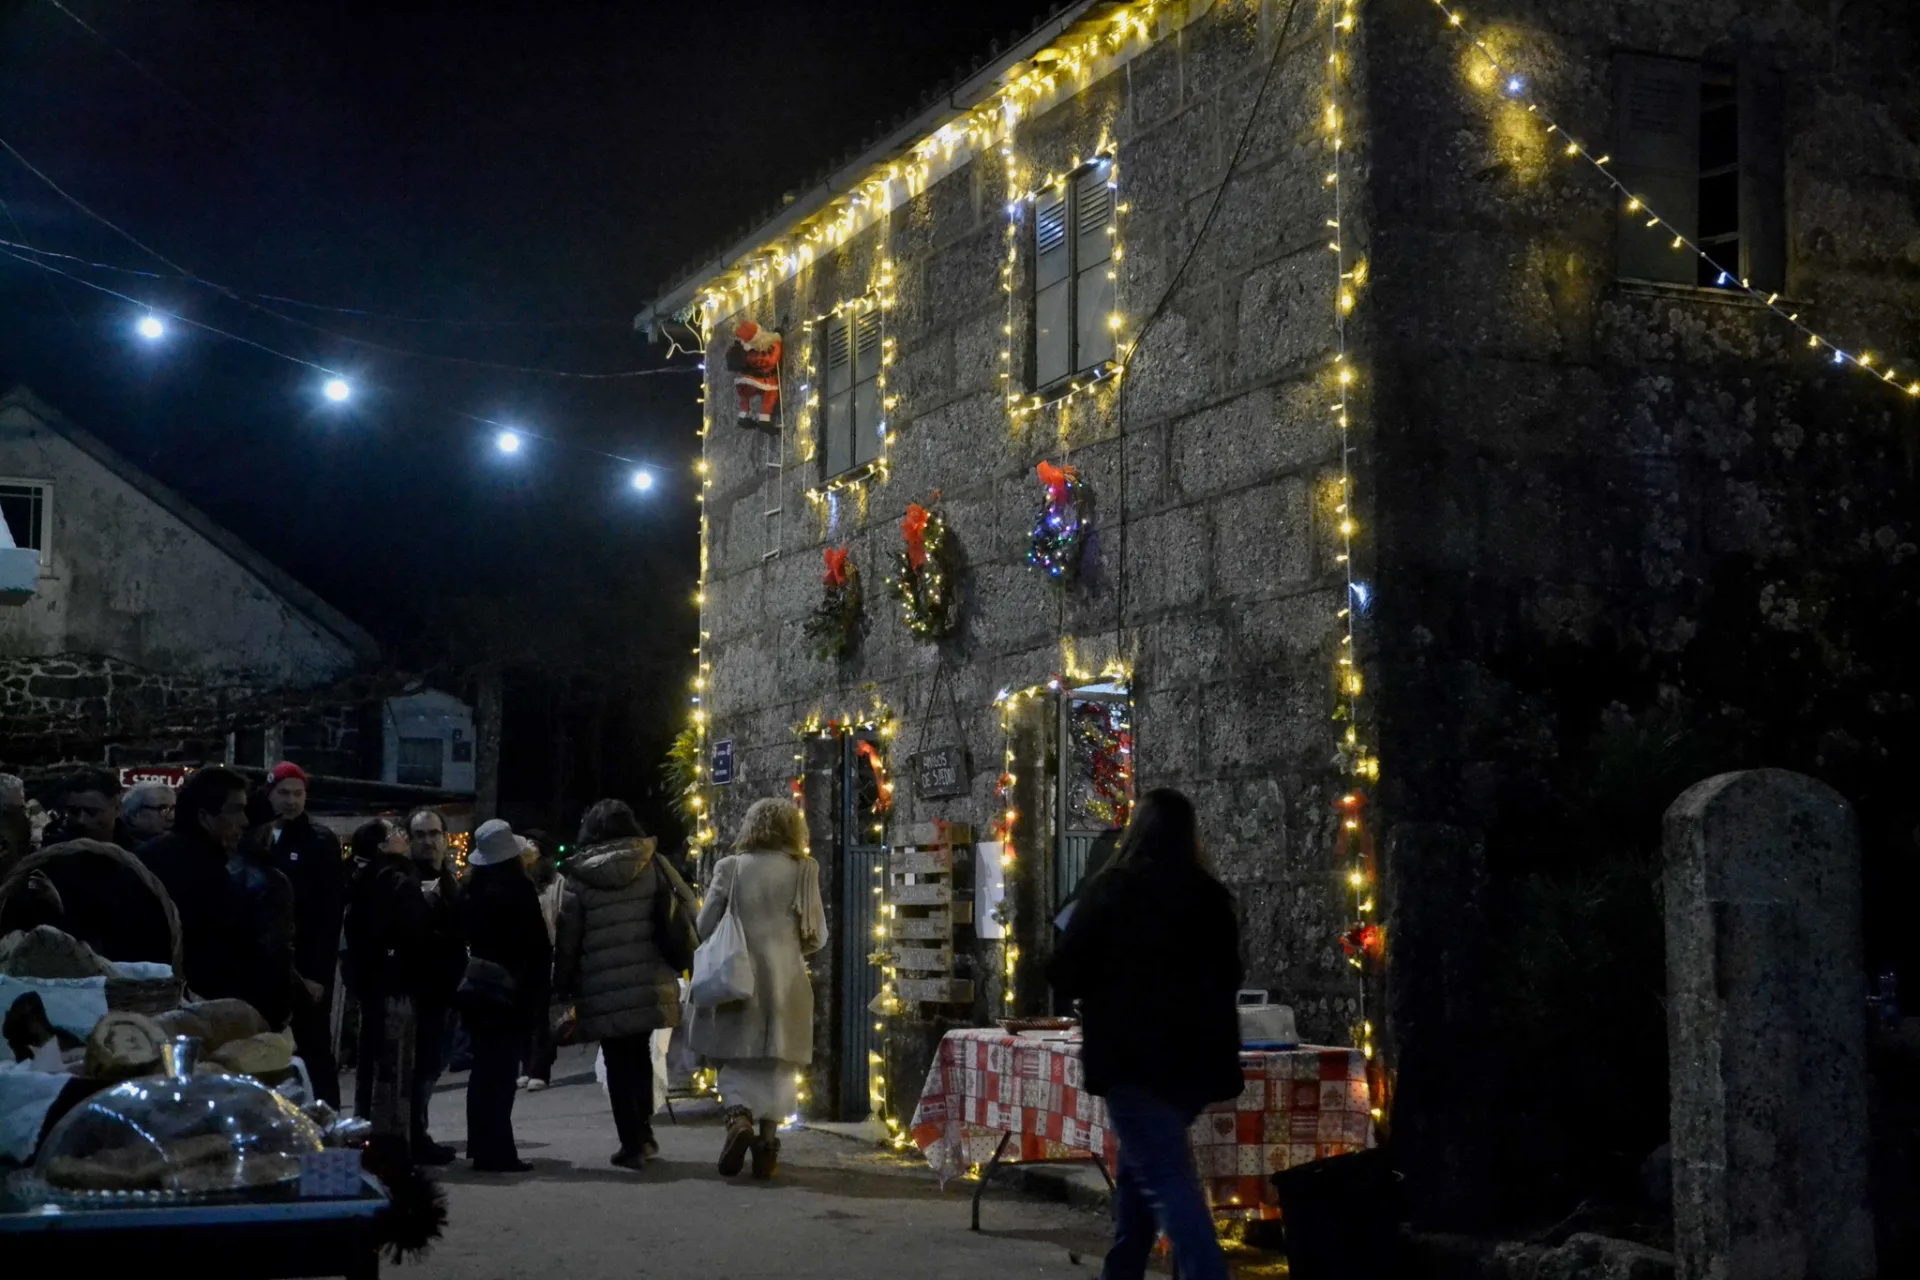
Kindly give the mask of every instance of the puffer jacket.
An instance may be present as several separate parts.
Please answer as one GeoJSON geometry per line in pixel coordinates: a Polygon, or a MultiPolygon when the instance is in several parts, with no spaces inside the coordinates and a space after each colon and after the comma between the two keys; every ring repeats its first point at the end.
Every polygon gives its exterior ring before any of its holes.
{"type": "Polygon", "coordinates": [[[627,1037],[679,1025],[678,979],[655,942],[655,911],[659,894],[671,891],[655,864],[655,840],[626,838],[583,848],[559,866],[566,883],[561,898],[555,956],[554,995],[574,1002],[581,1039],[598,1040],[627,1037]]]}

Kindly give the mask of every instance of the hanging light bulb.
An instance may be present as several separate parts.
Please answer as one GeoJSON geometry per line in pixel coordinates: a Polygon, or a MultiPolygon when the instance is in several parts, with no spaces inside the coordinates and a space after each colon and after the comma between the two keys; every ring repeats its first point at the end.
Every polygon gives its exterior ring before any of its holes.
{"type": "Polygon", "coordinates": [[[496,445],[501,452],[510,454],[519,451],[522,442],[519,434],[511,430],[503,430],[496,436],[496,445]]]}
{"type": "Polygon", "coordinates": [[[149,314],[140,319],[136,327],[138,333],[142,338],[152,341],[160,339],[165,333],[165,327],[163,323],[156,315],[149,314]]]}
{"type": "Polygon", "coordinates": [[[349,384],[343,379],[335,377],[327,380],[323,387],[323,393],[328,400],[337,403],[344,402],[349,398],[351,391],[349,384]]]}
{"type": "Polygon", "coordinates": [[[632,484],[635,489],[643,492],[650,491],[654,485],[654,478],[650,470],[640,469],[635,472],[632,479],[632,484]]]}

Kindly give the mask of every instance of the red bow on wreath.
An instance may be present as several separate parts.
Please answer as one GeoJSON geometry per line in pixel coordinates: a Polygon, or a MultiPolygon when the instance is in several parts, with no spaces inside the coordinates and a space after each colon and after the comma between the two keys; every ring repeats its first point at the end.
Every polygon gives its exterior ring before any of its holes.
{"type": "Polygon", "coordinates": [[[1382,932],[1378,925],[1367,924],[1353,926],[1342,938],[1343,949],[1348,956],[1353,957],[1362,954],[1377,958],[1381,953],[1382,932]]]}
{"type": "Polygon", "coordinates": [[[890,811],[893,797],[893,786],[886,776],[885,768],[879,749],[871,740],[859,740],[855,746],[856,753],[869,764],[875,778],[877,791],[873,811],[877,815],[884,815],[890,811]]]}
{"type": "Polygon", "coordinates": [[[1036,468],[1037,475],[1047,489],[1050,503],[1056,505],[1066,502],[1068,497],[1068,485],[1078,478],[1074,468],[1056,466],[1043,459],[1036,468]]]}
{"type": "Polygon", "coordinates": [[[902,532],[906,542],[909,565],[916,570],[920,569],[928,559],[925,536],[930,517],[929,512],[920,504],[911,504],[901,524],[902,532]]]}
{"type": "Polygon", "coordinates": [[[829,588],[835,588],[845,585],[848,577],[847,568],[850,555],[850,548],[829,548],[824,551],[825,571],[823,582],[829,588]]]}

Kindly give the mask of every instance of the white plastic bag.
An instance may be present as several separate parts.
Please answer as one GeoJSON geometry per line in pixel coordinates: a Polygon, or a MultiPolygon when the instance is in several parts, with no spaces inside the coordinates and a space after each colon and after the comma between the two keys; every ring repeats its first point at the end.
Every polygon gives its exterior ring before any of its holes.
{"type": "Polygon", "coordinates": [[[744,928],[739,922],[731,896],[722,918],[712,935],[700,944],[695,953],[691,986],[691,1001],[698,1008],[715,1008],[727,1004],[751,999],[754,993],[754,973],[744,928]]]}

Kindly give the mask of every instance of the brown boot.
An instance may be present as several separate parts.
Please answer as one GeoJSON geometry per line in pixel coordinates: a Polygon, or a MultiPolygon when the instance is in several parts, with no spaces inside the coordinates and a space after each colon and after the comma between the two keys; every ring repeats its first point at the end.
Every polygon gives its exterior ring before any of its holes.
{"type": "Polygon", "coordinates": [[[742,1106],[728,1109],[723,1149],[718,1164],[718,1169],[722,1176],[731,1177],[740,1174],[755,1140],[755,1123],[750,1111],[742,1106]]]}
{"type": "Polygon", "coordinates": [[[772,1179],[776,1172],[781,1145],[778,1135],[778,1121],[763,1119],[760,1124],[760,1131],[752,1150],[752,1178],[763,1181],[772,1179]]]}

